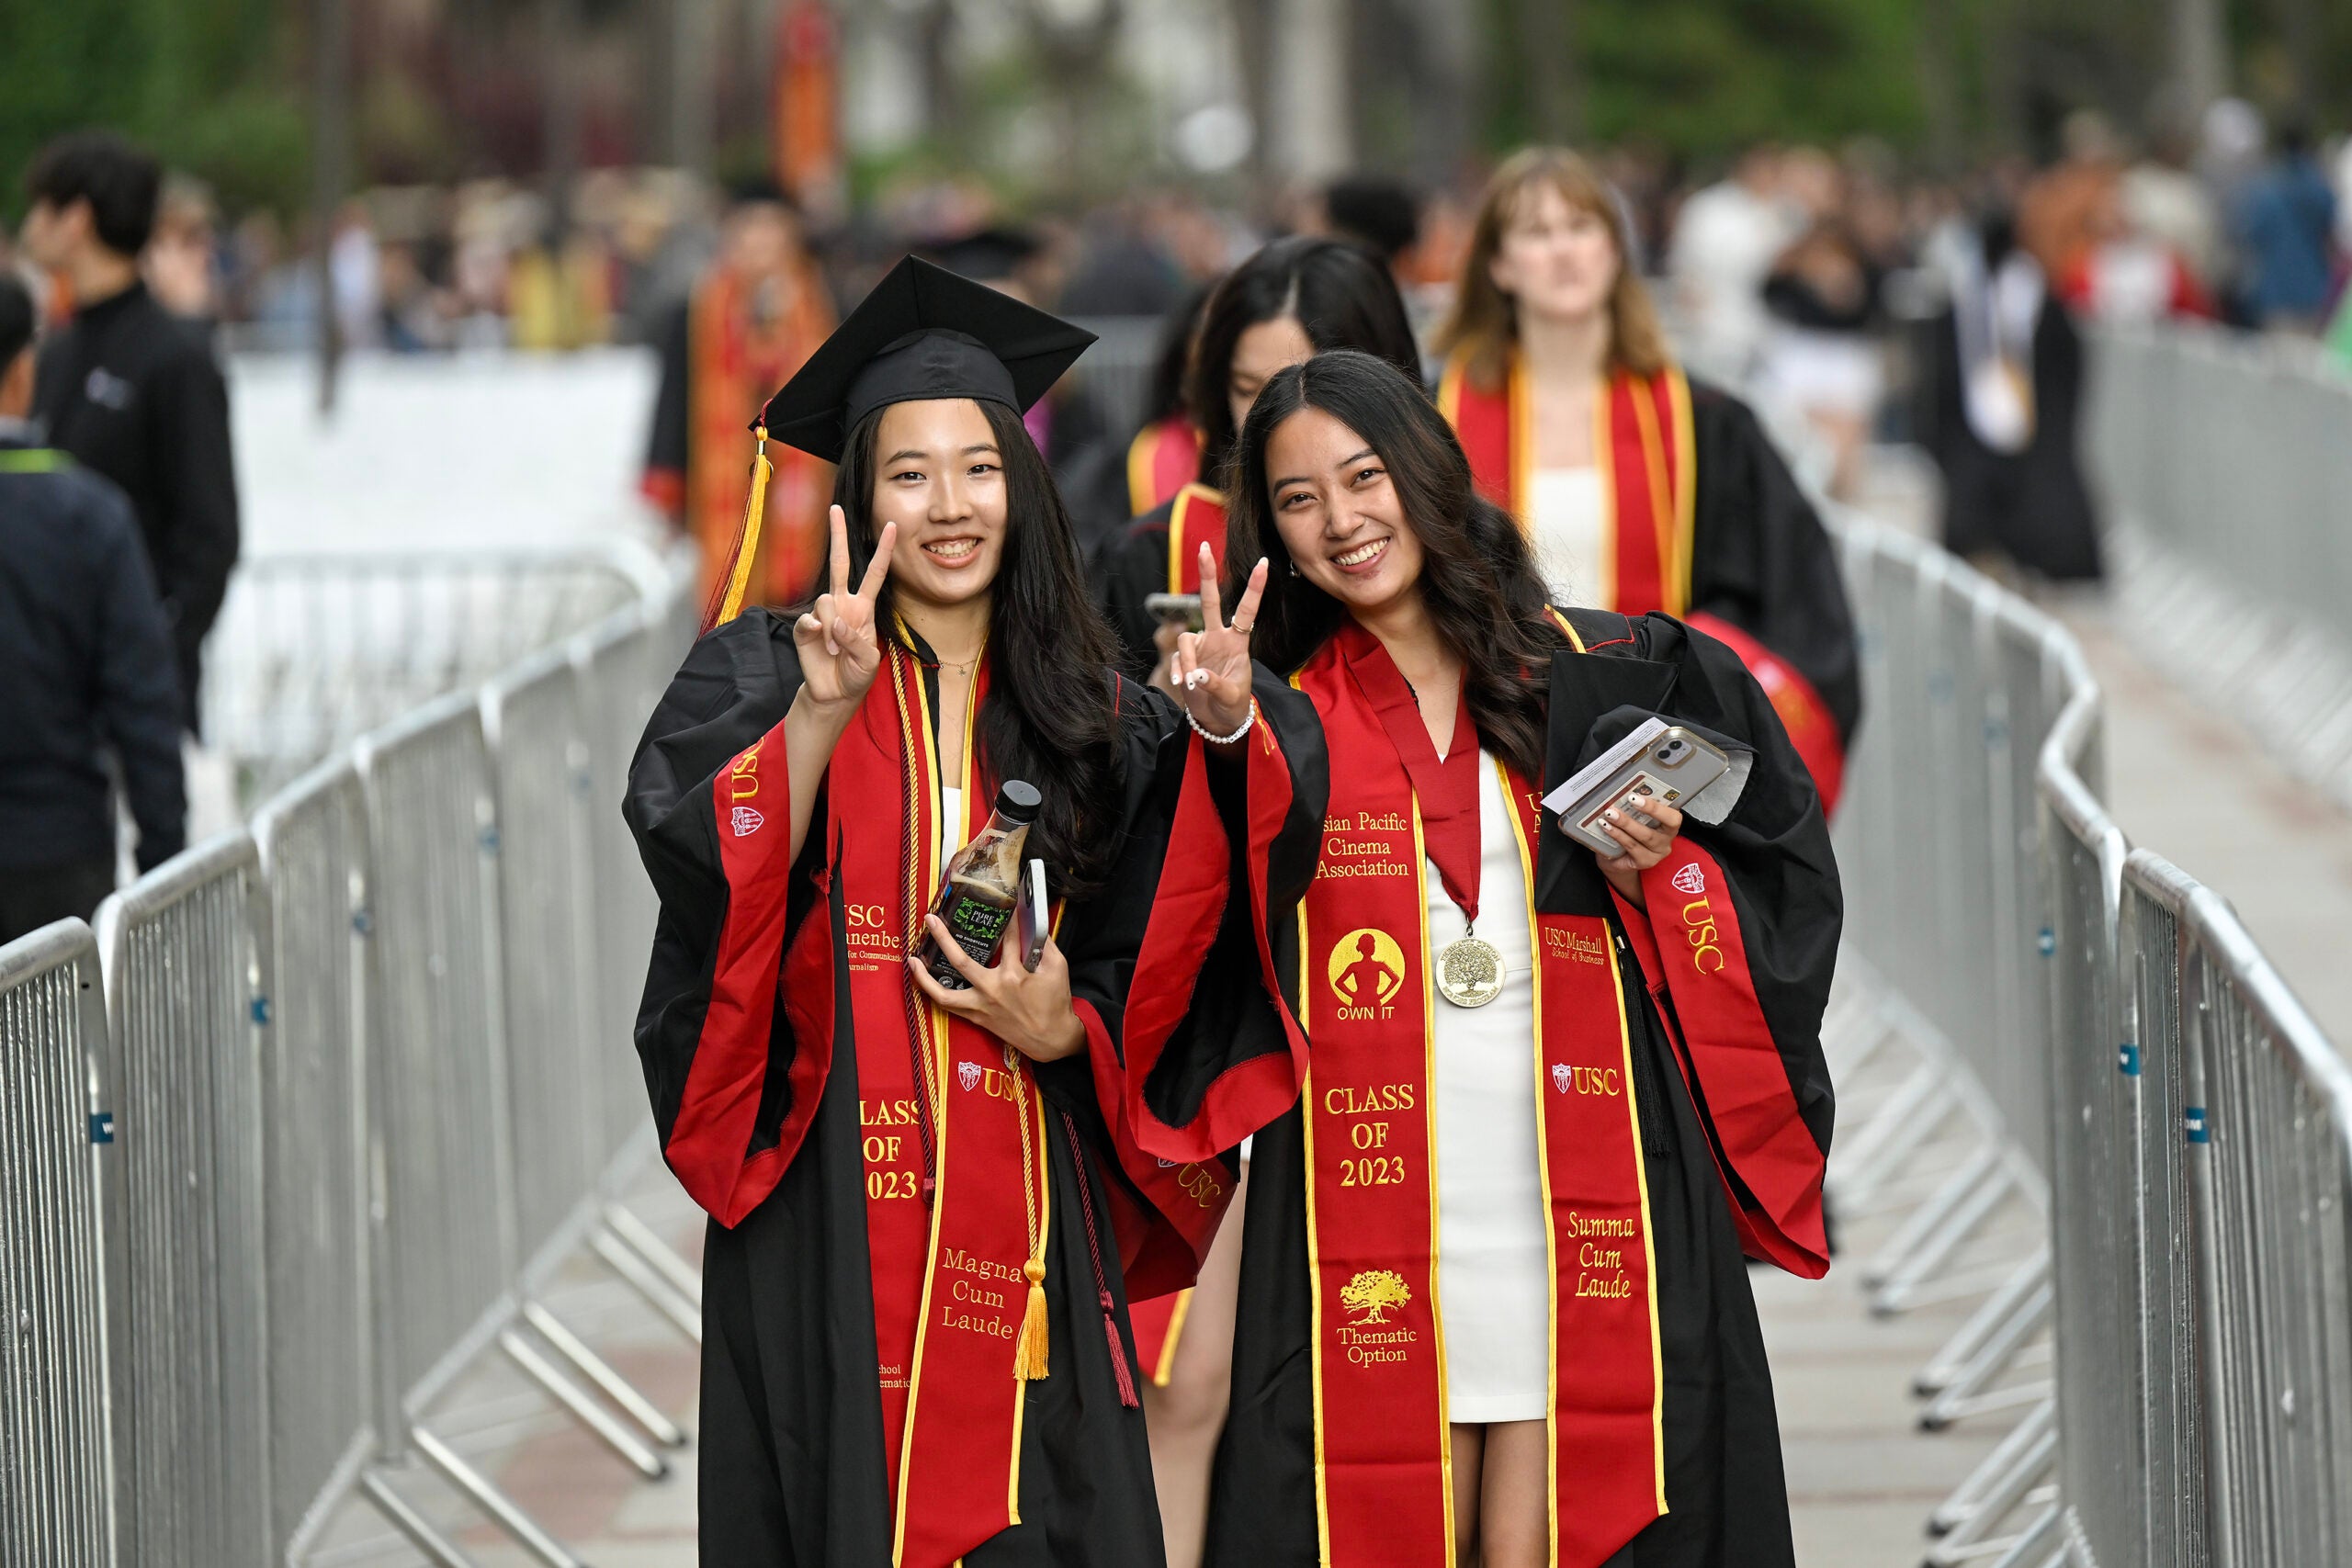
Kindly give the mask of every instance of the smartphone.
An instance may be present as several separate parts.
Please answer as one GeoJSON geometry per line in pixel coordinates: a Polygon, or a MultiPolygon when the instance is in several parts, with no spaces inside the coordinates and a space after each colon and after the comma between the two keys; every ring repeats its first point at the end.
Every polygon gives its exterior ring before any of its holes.
{"type": "Polygon", "coordinates": [[[1187,630],[1199,631],[1203,626],[1201,596],[1197,593],[1188,594],[1156,592],[1147,596],[1145,606],[1147,613],[1160,623],[1181,622],[1187,630]]]}
{"type": "Polygon", "coordinates": [[[1026,969],[1034,973],[1040,964],[1050,932],[1049,908],[1046,894],[1045,869],[1041,859],[1031,858],[1024,864],[1018,911],[1023,961],[1026,969]]]}
{"type": "Polygon", "coordinates": [[[1680,728],[1652,717],[1543,799],[1544,806],[1556,813],[1566,832],[1607,857],[1623,853],[1623,847],[1600,829],[1604,813],[1628,795],[1646,795],[1675,806],[1700,793],[1729,769],[1729,760],[1721,749],[1680,728]]]}

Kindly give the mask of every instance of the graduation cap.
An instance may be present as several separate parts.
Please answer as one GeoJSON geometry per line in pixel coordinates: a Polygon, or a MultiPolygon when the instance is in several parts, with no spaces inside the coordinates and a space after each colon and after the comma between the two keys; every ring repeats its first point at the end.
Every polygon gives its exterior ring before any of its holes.
{"type": "Polygon", "coordinates": [[[732,619],[741,604],[763,513],[765,488],[773,468],[764,448],[770,436],[831,463],[840,461],[850,431],[875,410],[901,401],[971,398],[1026,412],[1095,339],[1095,334],[918,257],[909,256],[893,268],[766,404],[752,427],[759,441],[748,505],[730,570],[720,578],[724,596],[707,608],[703,628],[732,619]]]}
{"type": "Polygon", "coordinates": [[[899,401],[962,398],[993,401],[1024,413],[1093,342],[1095,334],[933,264],[910,255],[887,275],[765,407],[762,421],[772,436],[831,463],[840,460],[850,430],[874,410],[899,401]]]}
{"type": "Polygon", "coordinates": [[[983,282],[1012,278],[1022,265],[1029,261],[1044,248],[1038,237],[1023,229],[991,225],[926,247],[927,257],[945,269],[970,279],[983,282]]]}

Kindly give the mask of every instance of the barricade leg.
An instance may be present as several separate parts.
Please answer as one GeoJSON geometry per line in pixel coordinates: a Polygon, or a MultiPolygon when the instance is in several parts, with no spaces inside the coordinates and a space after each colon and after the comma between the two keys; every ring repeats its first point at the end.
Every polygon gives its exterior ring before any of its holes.
{"type": "Polygon", "coordinates": [[[1931,1397],[1942,1392],[1962,1374],[1963,1370],[1978,1360],[1984,1345],[2004,1332],[2050,1275],[2051,1258],[2046,1245],[2027,1260],[1954,1334],[1915,1375],[1912,1391],[1919,1397],[1931,1397]]]}
{"type": "Polygon", "coordinates": [[[416,1450],[439,1473],[547,1568],[587,1568],[582,1562],[548,1533],[436,1435],[421,1426],[411,1425],[410,1435],[416,1450]]]}
{"type": "Polygon", "coordinates": [[[526,1299],[520,1314],[552,1349],[632,1419],[657,1443],[669,1448],[684,1448],[688,1440],[685,1433],[649,1399],[626,1380],[540,1302],[526,1299]]]}
{"type": "Polygon", "coordinates": [[[609,1412],[568,1380],[530,1342],[511,1327],[500,1332],[499,1346],[526,1374],[624,1461],[650,1481],[668,1475],[668,1461],[650,1450],[609,1412]]]}
{"type": "Polygon", "coordinates": [[[1963,1418],[2013,1406],[2027,1395],[2046,1396],[2051,1387],[2049,1381],[1988,1392],[1993,1380],[2010,1365],[2026,1341],[2051,1319],[2054,1310],[2054,1290],[2046,1280],[2031,1292],[2007,1319],[1947,1388],[1939,1393],[1918,1418],[1923,1430],[1939,1431],[1963,1418]]]}
{"type": "Polygon", "coordinates": [[[1984,1493],[1981,1506],[1932,1547],[1924,1561],[1927,1568],[1957,1568],[1960,1564],[1998,1557],[2011,1549],[2018,1538],[1984,1539],[1988,1530],[2019,1506],[2049,1473],[2056,1459],[2058,1436],[2053,1424],[2027,1445],[2007,1470],[1990,1481],[1984,1493]]]}
{"type": "Polygon", "coordinates": [[[1959,1247],[1983,1224],[2009,1195],[2016,1178],[2004,1159],[1996,1176],[1978,1184],[1956,1213],[1951,1214],[1903,1264],[1877,1292],[1871,1309],[1877,1315],[1894,1315],[1920,1303],[1925,1297],[1921,1288],[1959,1247]]]}
{"type": "Polygon", "coordinates": [[[1989,1451],[1969,1476],[1930,1514],[1927,1527],[1931,1535],[1944,1536],[1966,1524],[1982,1511],[1986,1496],[2056,1425],[2055,1399],[2045,1398],[1989,1451]]]}
{"type": "Polygon", "coordinates": [[[698,1274],[631,1211],[618,1201],[608,1201],[604,1206],[603,1218],[605,1228],[623,1245],[657,1271],[683,1299],[699,1308],[703,1291],[698,1274]]]}
{"type": "Polygon", "coordinates": [[[438,1532],[429,1521],[390,1487],[380,1475],[369,1471],[359,1478],[359,1491],[374,1508],[435,1568],[476,1568],[473,1561],[438,1532]]]}
{"type": "Polygon", "coordinates": [[[590,1239],[591,1249],[652,1306],[697,1346],[703,1341],[700,1306],[680,1295],[650,1263],[601,1227],[590,1239]]]}
{"type": "Polygon", "coordinates": [[[1999,1146],[1988,1143],[1942,1183],[1931,1198],[1914,1211],[1859,1271],[1865,1285],[1874,1290],[1883,1286],[1903,1270],[1907,1260],[1924,1247],[1982,1184],[2002,1177],[2003,1154],[1999,1146]]]}
{"type": "Polygon", "coordinates": [[[1826,1180],[1840,1206],[1860,1205],[1917,1150],[1919,1132],[1939,1121],[1953,1098],[1945,1065],[1929,1059],[1922,1063],[1848,1144],[1843,1171],[1833,1169],[1826,1180]]]}
{"type": "Polygon", "coordinates": [[[2068,1554],[2061,1538],[2062,1508],[2054,1501],[2042,1510],[2030,1526],[1993,1564],[1991,1568],[2063,1568],[2068,1554]]]}

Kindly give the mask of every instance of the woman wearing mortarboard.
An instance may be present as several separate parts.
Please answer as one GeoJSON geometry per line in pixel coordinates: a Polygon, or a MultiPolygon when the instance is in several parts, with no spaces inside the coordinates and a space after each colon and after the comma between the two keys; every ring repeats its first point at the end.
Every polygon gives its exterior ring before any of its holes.
{"type": "Polygon", "coordinates": [[[1246,636],[1220,626],[1203,660],[1220,678],[1187,705],[1220,716],[1219,729],[1109,670],[1109,638],[1086,598],[1068,518],[1021,418],[1091,336],[989,289],[911,259],[888,276],[769,404],[760,432],[838,465],[828,592],[803,613],[735,612],[751,544],[640,742],[624,808],[662,905],[637,1038],[668,1164],[713,1220],[707,1248],[701,1497],[703,1562],[919,1567],[1157,1563],[1162,1549],[1123,1303],[1188,1281],[1230,1195],[1234,1173],[1219,1156],[1295,1096],[1303,1043],[1261,981],[1270,933],[1286,928],[1321,825],[1322,754],[1303,699],[1270,680],[1252,697],[1246,636]],[[977,961],[928,909],[951,855],[991,822],[991,801],[1027,817],[1026,852],[1042,859],[1057,911],[1033,970],[1024,941],[977,961]],[[1175,1127],[1207,1155],[1174,1158],[1175,1127]]]}
{"type": "MultiPolygon", "coordinates": [[[[1838,879],[1816,793],[1765,694],[1729,647],[1668,616],[1554,607],[1519,525],[1476,491],[1464,452],[1418,386],[1373,356],[1341,351],[1278,373],[1250,410],[1232,469],[1230,559],[1267,562],[1251,647],[1312,702],[1329,761],[1321,863],[1272,958],[1311,1043],[1303,1095],[1253,1139],[1227,1420],[1212,1487],[1205,1562],[1215,1568],[1790,1568],[1793,1553],[1771,1386],[1744,1259],[1817,1278],[1828,1266],[1820,1201],[1833,1100],[1818,1037],[1841,925],[1838,879]],[[1721,774],[1676,799],[1663,762],[1653,793],[1605,791],[1574,818],[1601,824],[1589,848],[1538,802],[1655,718],[1682,763],[1718,752],[1721,774]]],[[[1173,656],[1179,687],[1210,691],[1186,641],[1173,656]]]]}
{"type": "Polygon", "coordinates": [[[1437,333],[1436,348],[1448,356],[1437,400],[1467,454],[1480,493],[1517,516],[1555,598],[1636,615],[1656,610],[1687,619],[1737,649],[1770,698],[1832,810],[1861,700],[1852,622],[1834,550],[1818,517],[1746,405],[1723,390],[1692,383],[1672,361],[1643,284],[1631,265],[1625,221],[1614,197],[1585,161],[1568,150],[1537,147],[1514,154],[1491,177],[1474,230],[1453,313],[1437,333]]]}

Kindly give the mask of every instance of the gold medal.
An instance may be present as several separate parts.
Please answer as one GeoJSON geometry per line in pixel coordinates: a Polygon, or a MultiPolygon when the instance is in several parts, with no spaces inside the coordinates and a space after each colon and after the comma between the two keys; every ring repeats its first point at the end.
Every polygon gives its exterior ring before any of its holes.
{"type": "Polygon", "coordinates": [[[1466,931],[1463,936],[1443,947],[1436,955],[1435,982],[1438,992],[1448,1002],[1463,1008],[1477,1008],[1493,1000],[1503,989],[1504,969],[1499,950],[1466,931]]]}

